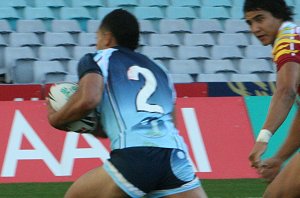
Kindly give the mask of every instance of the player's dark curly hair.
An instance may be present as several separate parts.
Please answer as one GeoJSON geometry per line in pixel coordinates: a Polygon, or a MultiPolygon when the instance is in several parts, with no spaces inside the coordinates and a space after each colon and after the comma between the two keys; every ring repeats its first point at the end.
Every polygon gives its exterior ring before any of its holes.
{"type": "Polygon", "coordinates": [[[138,47],[139,37],[139,25],[137,20],[136,17],[127,11],[122,9],[116,9],[111,12],[105,16],[99,28],[103,28],[111,32],[115,38],[119,46],[125,47],[134,50],[138,47]]]}
{"type": "Polygon", "coordinates": [[[291,21],[293,20],[292,15],[293,17],[293,13],[290,7],[289,8],[284,0],[245,0],[244,6],[243,9],[244,13],[249,12],[247,11],[264,10],[269,12],[276,18],[281,19],[284,21],[291,21]]]}

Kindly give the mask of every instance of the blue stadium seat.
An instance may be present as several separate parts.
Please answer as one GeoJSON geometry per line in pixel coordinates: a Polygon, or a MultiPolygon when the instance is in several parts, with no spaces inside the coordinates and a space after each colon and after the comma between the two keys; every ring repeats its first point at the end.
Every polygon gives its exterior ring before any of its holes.
{"type": "Polygon", "coordinates": [[[11,33],[9,36],[9,45],[12,47],[19,47],[30,46],[32,47],[37,46],[41,46],[42,44],[39,39],[37,35],[34,33],[11,33]]]}
{"type": "Polygon", "coordinates": [[[157,33],[158,32],[155,28],[154,25],[151,20],[139,20],[140,32],[140,33],[145,34],[157,33]]]}
{"type": "Polygon", "coordinates": [[[202,0],[202,5],[205,6],[220,7],[232,7],[232,5],[231,0],[202,0]]]}
{"type": "Polygon", "coordinates": [[[176,7],[170,6],[166,8],[166,18],[173,19],[184,19],[188,20],[189,19],[193,19],[197,18],[197,16],[193,8],[189,7],[176,7]]]}
{"type": "Polygon", "coordinates": [[[11,28],[10,24],[9,24],[8,20],[3,19],[2,21],[0,18],[0,33],[3,34],[11,33],[13,30],[11,28]]]}
{"type": "Polygon", "coordinates": [[[17,60],[15,65],[11,68],[10,72],[11,78],[12,83],[17,84],[27,84],[32,83],[34,82],[33,77],[33,72],[34,74],[33,68],[33,64],[35,60],[17,60]]]}
{"type": "Polygon", "coordinates": [[[73,54],[72,56],[74,60],[79,60],[83,57],[82,56],[88,53],[92,53],[96,52],[96,50],[95,46],[75,46],[73,50],[73,54]]]}
{"type": "Polygon", "coordinates": [[[173,74],[197,74],[202,72],[201,67],[197,62],[196,60],[170,60],[169,67],[169,72],[173,74]]]}
{"type": "Polygon", "coordinates": [[[16,22],[20,17],[17,12],[13,7],[0,7],[0,20],[4,19],[8,21],[10,26],[12,30],[15,30],[16,28],[16,22]]]}
{"type": "Polygon", "coordinates": [[[149,45],[152,46],[167,46],[171,47],[178,46],[181,44],[178,37],[174,34],[151,34],[149,37],[149,45]]]}
{"type": "Polygon", "coordinates": [[[0,2],[0,7],[10,7],[19,8],[23,8],[27,6],[27,4],[25,0],[3,0],[1,1],[0,2]]]}
{"type": "Polygon", "coordinates": [[[200,9],[200,18],[203,19],[214,19],[223,20],[231,18],[231,17],[227,8],[223,7],[204,6],[203,6],[200,9]]]}
{"type": "Polygon", "coordinates": [[[255,59],[265,59],[269,60],[272,59],[272,50],[271,46],[255,45],[250,45],[245,48],[245,56],[246,58],[255,59]]]}
{"type": "Polygon", "coordinates": [[[161,8],[157,7],[135,7],[134,9],[134,13],[138,20],[153,20],[162,19],[164,18],[164,14],[161,8]]]}
{"type": "Polygon", "coordinates": [[[203,33],[205,34],[186,34],[184,35],[183,44],[187,46],[199,46],[210,47],[216,44],[214,39],[212,35],[208,33],[203,33]]]}
{"type": "Polygon", "coordinates": [[[139,5],[137,0],[106,0],[106,2],[109,8],[110,7],[129,7],[133,6],[134,7],[139,5]]]}
{"type": "Polygon", "coordinates": [[[177,56],[178,58],[176,59],[184,60],[193,59],[197,60],[210,59],[210,56],[207,49],[205,47],[201,46],[185,46],[181,45],[183,46],[178,47],[177,56]]]}
{"type": "Polygon", "coordinates": [[[65,48],[61,46],[55,47],[51,47],[43,46],[38,49],[38,54],[39,60],[45,61],[49,61],[60,60],[58,61],[70,60],[71,58],[66,48],[65,48]]]}
{"type": "Polygon", "coordinates": [[[223,33],[224,31],[220,23],[217,19],[194,19],[192,22],[192,33],[223,33]]]}
{"type": "Polygon", "coordinates": [[[242,33],[231,33],[233,34],[226,33],[222,33],[218,35],[218,44],[221,45],[236,46],[241,47],[245,47],[249,45],[249,43],[247,37],[242,33]]]}
{"type": "Polygon", "coordinates": [[[198,8],[201,7],[201,4],[199,0],[171,0],[171,5],[173,6],[188,7],[198,8]]]}
{"type": "Polygon", "coordinates": [[[24,19],[39,19],[43,20],[52,19],[50,20],[55,19],[55,17],[53,13],[50,9],[51,8],[45,7],[26,7],[24,10],[24,19]]]}
{"type": "Polygon", "coordinates": [[[250,31],[249,25],[244,21],[246,20],[240,19],[227,19],[224,24],[226,34],[227,33],[249,33],[250,31]]]}
{"type": "Polygon", "coordinates": [[[41,20],[38,19],[34,20],[25,20],[19,19],[17,22],[16,26],[16,30],[17,32],[30,33],[37,33],[37,34],[41,33],[45,33],[47,30],[44,24],[41,20]]]}
{"type": "Polygon", "coordinates": [[[259,73],[276,73],[275,69],[274,69],[270,63],[270,61],[263,59],[241,59],[238,65],[238,70],[239,68],[240,73],[244,74],[259,73]]]}
{"type": "Polygon", "coordinates": [[[44,36],[44,45],[47,46],[51,47],[60,46],[73,46],[77,45],[73,38],[69,33],[65,32],[61,33],[53,32],[46,32],[44,36]]]}
{"type": "MultiPolygon", "coordinates": [[[[4,47],[8,46],[8,44],[1,34],[0,35],[0,47],[4,47]]],[[[0,68],[2,66],[1,64],[0,68]]]]}
{"type": "Polygon", "coordinates": [[[238,73],[238,71],[235,67],[231,60],[205,60],[203,66],[203,73],[208,74],[226,73],[238,73]]]}
{"type": "Polygon", "coordinates": [[[80,27],[82,31],[86,31],[87,27],[87,21],[91,19],[92,19],[92,17],[89,12],[87,8],[83,7],[62,7],[60,11],[60,19],[67,20],[77,20],[79,23],[80,27]]]}
{"type": "Polygon", "coordinates": [[[67,70],[68,74],[73,75],[77,75],[78,62],[80,61],[73,59],[69,61],[68,60],[67,66],[67,70]]]}
{"type": "Polygon", "coordinates": [[[95,33],[85,33],[83,32],[79,34],[78,37],[78,45],[81,46],[95,46],[97,41],[97,34],[95,33]]]}
{"type": "Polygon", "coordinates": [[[232,19],[242,19],[244,18],[243,7],[239,6],[234,6],[236,7],[232,7],[230,10],[230,15],[232,19]]]}
{"type": "Polygon", "coordinates": [[[165,7],[169,6],[169,1],[167,0],[140,0],[139,2],[139,6],[144,7],[149,7],[153,6],[158,7],[165,7]]]}
{"type": "Polygon", "coordinates": [[[190,83],[194,82],[194,80],[191,75],[187,74],[169,74],[170,77],[173,83],[190,83]]]}
{"type": "Polygon", "coordinates": [[[28,1],[28,6],[35,7],[42,7],[57,8],[66,6],[65,2],[63,1],[65,0],[53,0],[49,1],[41,0],[28,0],[30,1],[26,0],[28,1]]]}
{"type": "Polygon", "coordinates": [[[211,59],[217,59],[215,60],[224,59],[240,59],[244,58],[240,49],[236,46],[226,46],[216,45],[212,47],[211,55],[211,59]]]}
{"type": "Polygon", "coordinates": [[[33,78],[34,83],[53,83],[60,82],[64,81],[66,75],[68,74],[66,70],[62,64],[58,61],[35,61],[33,64],[33,68],[34,80],[33,78]]]}
{"type": "Polygon", "coordinates": [[[88,20],[87,23],[87,32],[90,33],[96,33],[98,31],[101,21],[102,20],[88,20]]]}
{"type": "Polygon", "coordinates": [[[160,33],[191,33],[191,30],[189,25],[187,21],[188,20],[182,19],[161,19],[159,23],[159,29],[160,33]]]}
{"type": "Polygon", "coordinates": [[[104,1],[105,0],[66,0],[66,1],[70,7],[86,7],[90,8],[95,7],[103,7],[105,6],[104,1]]]}
{"type": "Polygon", "coordinates": [[[66,32],[74,34],[79,33],[82,31],[79,24],[77,20],[71,20],[73,19],[67,20],[63,20],[55,19],[51,21],[51,31],[54,32],[66,32]]]}
{"type": "Polygon", "coordinates": [[[165,46],[144,46],[143,48],[142,46],[141,52],[150,58],[157,60],[168,60],[175,59],[175,57],[173,53],[169,47],[165,46]]]}

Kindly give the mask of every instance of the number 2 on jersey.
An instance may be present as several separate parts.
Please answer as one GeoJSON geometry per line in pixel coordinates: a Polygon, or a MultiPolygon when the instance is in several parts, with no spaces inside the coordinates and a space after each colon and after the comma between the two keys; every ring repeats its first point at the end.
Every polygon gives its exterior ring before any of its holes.
{"type": "Polygon", "coordinates": [[[164,113],[164,110],[160,105],[152,104],[147,103],[147,101],[155,91],[157,86],[157,82],[155,77],[151,71],[149,69],[143,68],[139,66],[131,66],[128,71],[127,73],[128,79],[133,80],[139,80],[139,74],[141,74],[145,79],[145,83],[141,90],[138,93],[136,98],[136,102],[137,110],[140,111],[145,111],[155,113],[164,113]]]}

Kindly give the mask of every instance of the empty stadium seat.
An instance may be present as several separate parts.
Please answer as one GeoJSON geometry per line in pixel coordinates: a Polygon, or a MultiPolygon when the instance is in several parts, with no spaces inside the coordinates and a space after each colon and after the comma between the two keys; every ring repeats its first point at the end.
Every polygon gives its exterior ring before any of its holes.
{"type": "Polygon", "coordinates": [[[137,18],[139,20],[153,20],[162,19],[164,18],[164,14],[161,8],[157,7],[135,7],[134,10],[134,14],[137,18]]]}
{"type": "Polygon", "coordinates": [[[47,30],[43,22],[42,21],[37,19],[33,20],[27,20],[19,19],[17,22],[16,26],[16,30],[17,32],[28,33],[37,33],[37,34],[41,33],[45,33],[47,30]]]}
{"type": "Polygon", "coordinates": [[[189,7],[180,7],[168,6],[166,9],[166,18],[173,19],[184,19],[186,20],[193,19],[197,18],[197,16],[193,8],[189,7]]]}
{"type": "Polygon", "coordinates": [[[238,65],[239,73],[245,74],[258,73],[274,73],[276,72],[273,68],[269,61],[264,59],[241,59],[238,65]]]}
{"type": "Polygon", "coordinates": [[[224,27],[225,25],[225,32],[228,33],[249,33],[250,31],[249,25],[244,21],[246,20],[238,19],[227,19],[225,22],[224,27]]]}
{"type": "Polygon", "coordinates": [[[24,19],[31,19],[29,20],[35,19],[39,19],[44,21],[45,20],[50,20],[55,19],[55,17],[53,13],[50,9],[51,8],[45,7],[25,7],[24,12],[24,19]]]}
{"type": "Polygon", "coordinates": [[[201,7],[201,5],[199,1],[200,0],[171,0],[171,5],[174,6],[188,7],[192,7],[196,8],[201,7]]]}
{"type": "Polygon", "coordinates": [[[139,2],[139,6],[144,7],[149,7],[153,6],[158,7],[166,7],[170,5],[168,0],[140,0],[139,2]]]}
{"type": "Polygon", "coordinates": [[[233,63],[229,60],[205,60],[203,66],[203,73],[208,74],[226,73],[238,73],[238,71],[235,67],[233,63]]]}
{"type": "Polygon", "coordinates": [[[232,0],[232,5],[235,6],[243,6],[244,5],[244,1],[246,0],[232,0]]]}
{"type": "Polygon", "coordinates": [[[67,70],[68,74],[73,75],[77,75],[77,70],[78,62],[80,61],[76,60],[72,59],[73,60],[68,61],[67,66],[67,70]]]}
{"type": "Polygon", "coordinates": [[[27,6],[26,1],[24,0],[3,0],[1,1],[0,2],[0,7],[10,7],[19,8],[23,8],[27,6]]]}
{"type": "Polygon", "coordinates": [[[45,46],[53,47],[58,46],[73,46],[77,45],[73,38],[69,33],[65,32],[61,33],[51,32],[46,32],[44,36],[44,42],[45,46]]]}
{"type": "Polygon", "coordinates": [[[101,21],[107,14],[116,9],[118,9],[118,7],[101,7],[97,8],[96,18],[94,18],[101,21]]]}
{"type": "Polygon", "coordinates": [[[232,6],[231,1],[232,0],[202,0],[202,5],[204,6],[219,7],[230,7],[232,6]]]}
{"type": "Polygon", "coordinates": [[[88,20],[87,23],[87,32],[90,33],[96,33],[98,31],[101,21],[102,20],[88,20]]]}
{"type": "Polygon", "coordinates": [[[66,48],[62,47],[63,46],[53,47],[49,47],[43,46],[38,49],[38,54],[39,60],[43,61],[47,61],[62,60],[70,60],[71,58],[66,48]]]}
{"type": "Polygon", "coordinates": [[[202,6],[200,9],[200,18],[203,19],[214,19],[223,20],[231,18],[231,17],[228,10],[224,7],[220,7],[206,6],[202,6]]]}
{"type": "Polygon", "coordinates": [[[181,45],[183,46],[178,47],[177,57],[178,57],[177,59],[185,60],[190,59],[209,59],[210,57],[209,53],[208,52],[205,47],[201,46],[185,46],[181,45]]]}
{"type": "MultiPolygon", "coordinates": [[[[198,74],[196,80],[196,82],[232,82],[232,76],[236,74],[228,73],[215,73],[213,74],[198,74]]],[[[233,82],[235,82],[234,80],[233,82]]]]}
{"type": "Polygon", "coordinates": [[[252,35],[250,37],[250,44],[253,45],[262,45],[260,41],[256,36],[252,35]]]}
{"type": "Polygon", "coordinates": [[[3,47],[4,45],[4,47],[8,46],[8,44],[1,34],[0,35],[0,46],[3,47]]]}
{"type": "Polygon", "coordinates": [[[224,31],[220,23],[217,19],[194,19],[192,22],[192,33],[223,33],[224,31]]]}
{"type": "Polygon", "coordinates": [[[231,8],[230,9],[230,15],[231,17],[229,18],[236,19],[243,19],[244,17],[243,7],[241,6],[235,6],[231,8]]]}
{"type": "Polygon", "coordinates": [[[71,20],[60,20],[56,19],[51,21],[51,31],[54,32],[58,32],[58,33],[62,32],[75,33],[80,33],[82,31],[78,22],[75,20],[69,19],[71,20]]]}
{"type": "Polygon", "coordinates": [[[3,34],[11,33],[13,30],[12,30],[10,25],[8,21],[8,20],[3,19],[1,20],[0,18],[0,33],[3,34]]]}
{"type": "Polygon", "coordinates": [[[160,33],[191,33],[191,30],[188,23],[185,19],[161,19],[159,23],[159,29],[160,33]]]}
{"type": "Polygon", "coordinates": [[[215,45],[215,41],[212,36],[211,34],[207,33],[203,34],[185,34],[184,37],[183,44],[187,46],[203,46],[207,47],[215,45]]]}
{"type": "Polygon", "coordinates": [[[145,34],[157,33],[158,31],[155,29],[153,24],[151,20],[139,20],[140,32],[140,33],[145,34]]]}
{"type": "Polygon", "coordinates": [[[138,1],[136,0],[106,0],[108,7],[125,7],[138,6],[138,1]]]}
{"type": "Polygon", "coordinates": [[[96,52],[96,48],[93,46],[75,46],[73,50],[73,59],[78,60],[79,60],[83,57],[82,56],[88,53],[92,53],[96,52]]]}
{"type": "Polygon", "coordinates": [[[81,46],[95,46],[97,41],[97,34],[95,33],[85,33],[83,32],[79,34],[78,37],[78,45],[81,46]]]}
{"type": "Polygon", "coordinates": [[[11,67],[10,69],[11,81],[15,84],[32,83],[34,82],[33,73],[33,64],[35,60],[16,60],[16,64],[11,67]]]}
{"type": "Polygon", "coordinates": [[[170,77],[173,83],[190,83],[194,82],[194,80],[191,75],[187,74],[169,74],[170,77]]]}
{"type": "Polygon", "coordinates": [[[89,13],[87,8],[83,7],[63,7],[60,12],[60,19],[74,19],[78,20],[83,19],[92,19],[89,13]]]}
{"type": "Polygon", "coordinates": [[[180,44],[179,38],[174,34],[151,34],[149,37],[149,44],[152,46],[179,46],[180,44]]]}
{"type": "Polygon", "coordinates": [[[41,46],[42,44],[39,39],[37,35],[33,33],[11,33],[9,36],[9,44],[11,47],[15,47],[32,46],[41,46]]]}
{"type": "Polygon", "coordinates": [[[69,5],[71,7],[89,7],[87,8],[96,7],[103,7],[105,6],[104,1],[105,0],[66,0],[66,1],[69,5]]]}
{"type": "Polygon", "coordinates": [[[240,50],[237,46],[226,46],[216,45],[212,47],[211,55],[211,59],[217,59],[215,60],[222,59],[239,59],[244,58],[240,50]]]}
{"type": "Polygon", "coordinates": [[[197,74],[202,72],[201,70],[201,66],[198,64],[196,60],[170,60],[169,67],[169,72],[175,74],[197,74]]]}
{"type": "Polygon", "coordinates": [[[271,46],[255,45],[250,45],[245,48],[245,56],[246,58],[255,59],[272,59],[272,50],[271,46]]]}
{"type": "Polygon", "coordinates": [[[67,72],[62,64],[58,61],[35,61],[33,64],[33,74],[34,80],[33,78],[34,83],[52,83],[64,81],[65,77],[67,74],[67,72]]]}
{"type": "Polygon", "coordinates": [[[165,46],[156,46],[158,47],[152,46],[143,46],[141,52],[150,58],[155,59],[162,59],[162,60],[166,59],[170,60],[171,59],[175,59],[175,57],[173,53],[170,48],[169,48],[165,46]]]}
{"type": "Polygon", "coordinates": [[[29,2],[28,0],[28,5],[32,7],[42,7],[57,8],[66,6],[65,2],[63,1],[65,0],[53,0],[49,1],[41,0],[30,0],[29,2]]]}
{"type": "Polygon", "coordinates": [[[226,33],[222,33],[218,35],[218,44],[221,45],[227,45],[232,46],[245,47],[250,44],[249,43],[247,37],[242,33],[234,33],[230,34],[226,33]]]}
{"type": "Polygon", "coordinates": [[[257,73],[255,74],[232,74],[231,79],[230,81],[233,82],[275,82],[276,80],[276,74],[272,73],[257,73]]]}

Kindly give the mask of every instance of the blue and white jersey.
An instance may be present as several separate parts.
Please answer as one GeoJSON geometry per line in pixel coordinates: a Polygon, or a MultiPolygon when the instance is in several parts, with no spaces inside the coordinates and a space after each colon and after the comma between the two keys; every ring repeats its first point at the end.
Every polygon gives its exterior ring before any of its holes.
{"type": "Polygon", "coordinates": [[[104,90],[103,97],[98,109],[101,115],[101,122],[111,142],[111,149],[120,149],[130,147],[139,147],[150,146],[166,148],[173,148],[184,149],[185,147],[182,139],[173,123],[172,116],[175,100],[175,93],[173,85],[170,81],[164,69],[143,55],[122,47],[116,47],[97,51],[94,55],[88,54],[80,60],[78,69],[80,77],[89,72],[98,72],[104,77],[104,90]],[[88,60],[87,56],[92,57],[95,62],[88,60]]]}

